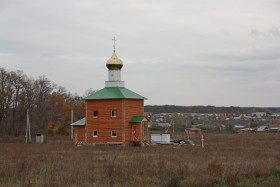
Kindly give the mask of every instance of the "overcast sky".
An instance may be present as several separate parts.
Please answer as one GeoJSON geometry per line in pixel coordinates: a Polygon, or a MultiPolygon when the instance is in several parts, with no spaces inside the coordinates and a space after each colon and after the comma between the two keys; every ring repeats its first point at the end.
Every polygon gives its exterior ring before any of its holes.
{"type": "Polygon", "coordinates": [[[68,91],[82,95],[90,88],[96,90],[103,88],[108,77],[107,73],[106,62],[112,55],[113,46],[112,37],[116,36],[116,54],[124,63],[122,70],[122,78],[127,88],[148,98],[145,104],[162,105],[166,104],[175,105],[253,106],[264,107],[280,107],[280,0],[274,0],[158,0],[40,0],[0,0],[0,66],[8,70],[21,70],[29,76],[36,78],[43,75],[56,84],[65,87],[68,91]]]}

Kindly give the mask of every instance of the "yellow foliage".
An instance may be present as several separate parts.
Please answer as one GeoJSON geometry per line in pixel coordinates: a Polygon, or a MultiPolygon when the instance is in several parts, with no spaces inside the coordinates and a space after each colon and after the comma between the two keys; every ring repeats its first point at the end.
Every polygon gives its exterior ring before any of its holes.
{"type": "Polygon", "coordinates": [[[221,113],[220,118],[221,121],[225,121],[226,119],[226,114],[222,114],[221,113]]]}
{"type": "Polygon", "coordinates": [[[53,124],[51,123],[49,123],[48,126],[48,131],[52,133],[53,134],[57,134],[59,130],[59,128],[53,124]]]}

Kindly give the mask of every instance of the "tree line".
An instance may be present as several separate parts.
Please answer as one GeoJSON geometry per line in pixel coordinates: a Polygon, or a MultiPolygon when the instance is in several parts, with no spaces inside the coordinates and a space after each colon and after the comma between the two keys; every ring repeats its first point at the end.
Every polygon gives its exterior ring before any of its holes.
{"type": "Polygon", "coordinates": [[[145,112],[162,113],[220,113],[243,114],[247,114],[255,112],[280,113],[280,107],[242,107],[234,106],[226,107],[206,106],[186,106],[166,105],[146,105],[145,108],[145,112]]]}
{"type": "MultiPolygon", "coordinates": [[[[29,111],[29,117],[31,125],[31,133],[38,133],[61,134],[70,134],[71,112],[73,109],[73,120],[75,121],[84,117],[85,113],[85,103],[82,97],[67,91],[64,87],[58,86],[44,76],[35,79],[26,75],[21,71],[8,71],[0,67],[0,135],[17,135],[24,134],[26,126],[27,110],[29,111]]],[[[240,107],[234,106],[226,107],[204,106],[187,106],[165,105],[147,105],[145,108],[145,112],[161,113],[232,113],[243,114],[255,112],[280,112],[280,107],[269,108],[247,107],[240,107]]],[[[91,90],[88,90],[88,94],[95,91],[91,90]]]]}
{"type": "Polygon", "coordinates": [[[81,96],[69,93],[65,88],[53,83],[44,76],[40,76],[39,78],[35,79],[26,75],[21,71],[8,71],[0,67],[0,135],[17,135],[24,134],[26,126],[27,110],[29,111],[29,116],[31,127],[31,133],[38,133],[61,134],[70,134],[71,112],[73,109],[73,120],[75,121],[85,116],[85,104],[81,96]]]}

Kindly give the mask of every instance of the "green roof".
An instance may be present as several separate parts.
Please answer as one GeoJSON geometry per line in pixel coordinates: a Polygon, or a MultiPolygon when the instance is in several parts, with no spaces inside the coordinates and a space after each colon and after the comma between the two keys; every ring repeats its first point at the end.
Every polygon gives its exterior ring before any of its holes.
{"type": "Polygon", "coordinates": [[[144,121],[149,121],[146,117],[142,115],[143,116],[133,116],[130,121],[130,122],[134,123],[138,123],[144,121]]]}
{"type": "Polygon", "coordinates": [[[106,87],[84,98],[86,100],[93,100],[110,99],[148,99],[130,90],[125,88],[126,87],[106,87]]]}
{"type": "Polygon", "coordinates": [[[71,124],[73,126],[84,126],[86,123],[86,118],[83,118],[71,124]]]}

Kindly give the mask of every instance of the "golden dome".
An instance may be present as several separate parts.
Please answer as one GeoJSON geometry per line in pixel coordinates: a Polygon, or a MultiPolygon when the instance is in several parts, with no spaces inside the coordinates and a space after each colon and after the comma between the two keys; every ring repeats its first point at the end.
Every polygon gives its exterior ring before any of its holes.
{"type": "Polygon", "coordinates": [[[112,57],[107,61],[106,65],[109,70],[120,70],[122,68],[123,64],[122,60],[120,60],[116,55],[114,50],[112,57]]]}

